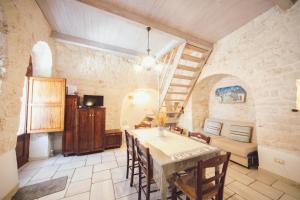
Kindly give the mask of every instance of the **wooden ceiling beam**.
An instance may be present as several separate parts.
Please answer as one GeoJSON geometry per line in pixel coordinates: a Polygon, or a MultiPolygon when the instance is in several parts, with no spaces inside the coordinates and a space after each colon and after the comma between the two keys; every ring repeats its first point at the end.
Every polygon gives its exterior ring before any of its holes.
{"type": "Polygon", "coordinates": [[[123,54],[131,56],[139,56],[143,55],[142,53],[134,50],[111,45],[102,43],[101,42],[97,42],[90,40],[74,36],[58,32],[54,31],[52,31],[51,36],[53,38],[60,41],[69,43],[80,46],[92,48],[119,54],[123,54]]]}
{"type": "Polygon", "coordinates": [[[284,9],[284,11],[289,9],[290,8],[295,4],[297,0],[272,0],[275,4],[279,6],[283,11],[284,9]]]}
{"type": "Polygon", "coordinates": [[[188,44],[189,43],[204,49],[208,50],[212,50],[213,46],[213,43],[209,42],[191,34],[184,32],[176,28],[163,24],[158,21],[151,19],[145,17],[136,13],[126,10],[116,5],[110,4],[112,3],[107,3],[97,0],[77,0],[79,1],[90,6],[94,7],[112,14],[140,24],[142,24],[146,26],[149,26],[153,28],[169,34],[186,40],[188,44]]]}

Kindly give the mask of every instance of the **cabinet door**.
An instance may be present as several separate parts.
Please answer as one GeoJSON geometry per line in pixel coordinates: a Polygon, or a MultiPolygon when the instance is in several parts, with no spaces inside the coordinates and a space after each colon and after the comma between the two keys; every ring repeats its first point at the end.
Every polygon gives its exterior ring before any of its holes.
{"type": "Polygon", "coordinates": [[[63,153],[65,154],[69,154],[74,153],[75,131],[75,120],[78,98],[78,96],[76,95],[67,95],[66,98],[65,120],[65,130],[63,136],[63,153]]]}
{"type": "Polygon", "coordinates": [[[105,109],[103,108],[96,108],[98,109],[94,109],[94,144],[94,150],[103,150],[104,146],[104,142],[105,124],[105,109]]]}
{"type": "Polygon", "coordinates": [[[93,118],[90,110],[88,109],[78,109],[77,112],[78,112],[77,115],[78,119],[77,120],[77,128],[78,146],[78,153],[80,153],[89,152],[91,149],[92,133],[93,133],[92,127],[93,123],[93,118]]]}
{"type": "Polygon", "coordinates": [[[30,77],[29,84],[28,108],[27,127],[27,133],[56,132],[64,131],[64,122],[65,100],[65,79],[49,78],[34,77],[30,77]]]}

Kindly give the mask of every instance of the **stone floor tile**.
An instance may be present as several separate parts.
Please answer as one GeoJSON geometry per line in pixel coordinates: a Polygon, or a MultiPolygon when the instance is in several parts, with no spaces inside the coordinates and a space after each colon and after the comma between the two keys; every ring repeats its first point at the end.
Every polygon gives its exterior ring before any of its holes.
{"type": "Polygon", "coordinates": [[[235,170],[228,168],[227,175],[228,176],[229,176],[234,179],[246,185],[248,185],[253,182],[254,182],[254,179],[251,178],[246,175],[239,172],[235,170]]]}
{"type": "Polygon", "coordinates": [[[269,173],[259,170],[254,170],[249,173],[246,175],[253,179],[257,180],[268,185],[272,185],[277,179],[278,178],[273,175],[272,175],[269,173]]]}
{"type": "Polygon", "coordinates": [[[91,183],[91,179],[87,179],[82,181],[71,182],[67,190],[66,195],[67,196],[71,196],[82,193],[90,191],[91,183]]]}
{"type": "Polygon", "coordinates": [[[27,170],[23,171],[25,170],[19,172],[19,187],[22,187],[28,183],[35,174],[37,174],[40,169],[40,168],[36,169],[31,169],[27,170]]]}
{"type": "Polygon", "coordinates": [[[75,169],[73,168],[83,167],[85,165],[85,161],[79,161],[75,162],[72,162],[64,164],[61,165],[58,170],[75,169]]]}
{"type": "Polygon", "coordinates": [[[126,179],[126,167],[119,167],[121,168],[117,168],[111,169],[112,179],[114,183],[120,182],[121,181],[125,181],[126,179]]]}
{"type": "Polygon", "coordinates": [[[243,166],[239,165],[235,163],[234,163],[230,166],[228,167],[231,168],[243,174],[247,174],[251,172],[251,171],[255,171],[250,169],[249,169],[243,166]]]}
{"type": "Polygon", "coordinates": [[[233,182],[234,181],[236,181],[234,179],[227,175],[226,176],[225,181],[225,185],[227,185],[233,182]]]}
{"type": "Polygon", "coordinates": [[[72,158],[72,162],[82,161],[86,161],[87,157],[87,155],[81,155],[77,156],[73,156],[72,158]]]}
{"type": "Polygon", "coordinates": [[[68,197],[61,199],[64,200],[89,200],[90,194],[91,193],[88,192],[84,193],[68,197]]]}
{"type": "Polygon", "coordinates": [[[88,156],[86,162],[86,166],[90,165],[99,164],[101,163],[101,158],[102,160],[101,155],[94,155],[92,156],[88,156]]]}
{"type": "MultiPolygon", "coordinates": [[[[282,200],[297,200],[297,199],[286,194],[285,194],[279,199],[282,200]]],[[[299,199],[298,198],[298,200],[299,200],[299,199]]]]}
{"type": "Polygon", "coordinates": [[[114,183],[115,192],[115,196],[116,198],[120,198],[137,192],[138,191],[134,188],[136,187],[130,187],[130,182],[128,179],[127,181],[119,182],[115,184],[114,183]]]}
{"type": "Polygon", "coordinates": [[[37,173],[33,176],[31,180],[36,180],[49,178],[53,176],[56,172],[59,166],[57,165],[53,165],[55,166],[51,166],[45,167],[39,170],[38,173],[37,173]]]}
{"type": "Polygon", "coordinates": [[[115,200],[114,190],[112,181],[110,180],[106,180],[108,181],[99,182],[92,184],[91,191],[90,200],[115,200]]]}
{"type": "Polygon", "coordinates": [[[39,198],[39,200],[58,200],[64,198],[66,191],[67,190],[64,190],[62,191],[48,195],[43,197],[39,198]]]}
{"type": "Polygon", "coordinates": [[[76,168],[74,174],[72,178],[72,182],[77,181],[83,180],[86,179],[91,179],[92,177],[93,170],[93,166],[85,166],[87,167],[76,168]]]}
{"type": "Polygon", "coordinates": [[[235,194],[233,191],[226,187],[224,187],[224,194],[223,195],[224,199],[227,199],[235,194]]]}
{"type": "Polygon", "coordinates": [[[67,157],[61,156],[63,157],[59,157],[55,162],[55,164],[63,164],[71,162],[73,158],[72,156],[67,157]]]}
{"type": "Polygon", "coordinates": [[[297,199],[300,199],[300,188],[297,188],[296,186],[289,184],[286,183],[280,180],[281,181],[277,181],[271,186],[273,187],[284,192],[293,197],[297,199]]]}
{"type": "Polygon", "coordinates": [[[284,193],[279,190],[275,189],[272,187],[260,182],[257,181],[253,183],[249,186],[252,188],[258,192],[259,192],[268,197],[272,199],[279,199],[283,194],[284,193]]]}
{"type": "Polygon", "coordinates": [[[38,183],[39,183],[50,180],[51,178],[50,177],[48,178],[43,179],[31,180],[24,185],[24,186],[31,185],[38,183]]]}
{"type": "Polygon", "coordinates": [[[230,200],[246,200],[237,194],[236,194],[227,199],[230,200]]]}
{"type": "Polygon", "coordinates": [[[102,156],[102,163],[113,162],[111,161],[116,161],[116,159],[114,155],[110,156],[102,156]]]}
{"type": "Polygon", "coordinates": [[[106,171],[102,171],[94,173],[93,174],[92,179],[92,183],[100,182],[102,181],[109,180],[111,179],[111,175],[110,170],[104,170],[106,171]]]}
{"type": "Polygon", "coordinates": [[[114,151],[112,150],[107,150],[102,153],[102,157],[111,157],[115,155],[114,151]]]}
{"type": "Polygon", "coordinates": [[[239,195],[245,199],[250,200],[269,200],[269,198],[258,192],[257,192],[251,188],[237,181],[235,181],[227,186],[228,188],[239,195]]]}
{"type": "Polygon", "coordinates": [[[115,153],[114,151],[115,155],[116,158],[122,157],[126,157],[127,156],[127,152],[125,151],[121,151],[123,150],[119,151],[115,151],[115,153]]]}
{"type": "Polygon", "coordinates": [[[117,157],[116,159],[119,167],[126,166],[127,164],[127,157],[117,157]]]}
{"type": "Polygon", "coordinates": [[[138,198],[138,193],[135,193],[133,194],[116,199],[118,200],[137,200],[138,198]]]}
{"type": "Polygon", "coordinates": [[[56,172],[52,178],[52,179],[61,177],[68,176],[69,179],[71,179],[73,175],[75,169],[68,169],[66,170],[61,170],[56,172]]]}
{"type": "Polygon", "coordinates": [[[100,164],[94,165],[94,172],[96,172],[110,169],[117,168],[118,166],[116,161],[112,161],[114,162],[109,162],[100,164]]]}

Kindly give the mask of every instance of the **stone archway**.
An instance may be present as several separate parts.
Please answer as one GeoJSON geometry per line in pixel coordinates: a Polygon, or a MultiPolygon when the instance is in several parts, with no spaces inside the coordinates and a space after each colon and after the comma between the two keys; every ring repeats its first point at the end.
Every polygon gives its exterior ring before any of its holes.
{"type": "Polygon", "coordinates": [[[227,74],[215,74],[217,75],[212,75],[200,80],[194,89],[192,100],[193,114],[193,129],[198,130],[202,128],[205,119],[209,117],[213,118],[236,121],[243,121],[248,122],[255,123],[256,119],[255,108],[255,104],[252,92],[248,86],[241,79],[236,76],[231,75],[227,74]],[[245,89],[247,93],[246,102],[241,104],[222,104],[218,103],[214,97],[216,88],[229,86],[234,85],[240,85],[245,89]]]}

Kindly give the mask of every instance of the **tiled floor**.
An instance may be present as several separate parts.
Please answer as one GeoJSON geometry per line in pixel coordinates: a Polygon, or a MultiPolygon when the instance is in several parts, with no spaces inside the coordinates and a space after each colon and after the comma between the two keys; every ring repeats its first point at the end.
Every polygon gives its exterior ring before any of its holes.
{"type": "MultiPolygon", "coordinates": [[[[33,161],[28,163],[19,170],[20,186],[28,185],[63,176],[69,176],[66,189],[60,192],[56,193],[40,198],[42,200],[54,200],[58,199],[71,200],[137,200],[137,191],[135,187],[130,187],[128,181],[125,176],[126,172],[126,155],[124,147],[123,149],[117,149],[89,155],[81,156],[64,157],[61,155],[50,158],[46,160],[33,161]]],[[[245,168],[234,163],[230,163],[225,186],[224,199],[236,200],[240,199],[257,200],[267,200],[271,199],[290,200],[300,199],[300,186],[291,183],[269,174],[245,168]]],[[[154,194],[152,199],[156,199],[157,196],[154,194]]]]}

